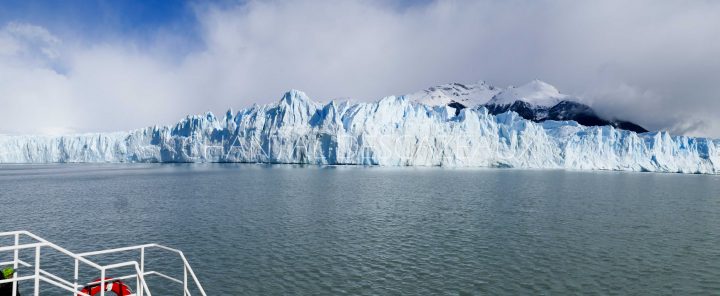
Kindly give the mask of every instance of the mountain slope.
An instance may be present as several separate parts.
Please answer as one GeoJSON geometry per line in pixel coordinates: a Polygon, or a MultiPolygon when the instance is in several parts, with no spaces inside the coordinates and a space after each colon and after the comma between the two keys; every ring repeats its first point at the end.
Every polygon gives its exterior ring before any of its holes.
{"type": "Polygon", "coordinates": [[[553,86],[539,80],[534,80],[519,87],[510,87],[502,89],[491,86],[483,82],[469,85],[457,84],[448,84],[428,89],[423,92],[408,95],[408,98],[417,102],[433,106],[446,105],[455,109],[457,115],[462,108],[483,106],[488,109],[490,113],[496,115],[511,111],[518,113],[523,118],[537,122],[548,120],[573,120],[585,126],[600,126],[611,125],[616,128],[642,133],[649,131],[637,124],[628,121],[604,118],[597,114],[590,106],[580,103],[578,99],[562,94],[553,86]]]}
{"type": "Polygon", "coordinates": [[[483,104],[487,102],[501,91],[501,90],[482,81],[472,84],[451,83],[433,87],[416,93],[405,95],[404,97],[412,101],[431,106],[436,106],[453,105],[467,107],[471,107],[483,104]]]}

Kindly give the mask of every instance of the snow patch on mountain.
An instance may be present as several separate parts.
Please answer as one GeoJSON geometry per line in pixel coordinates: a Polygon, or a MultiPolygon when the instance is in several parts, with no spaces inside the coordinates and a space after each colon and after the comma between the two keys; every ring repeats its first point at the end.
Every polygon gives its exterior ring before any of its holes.
{"type": "Polygon", "coordinates": [[[537,122],[548,120],[573,120],[587,126],[598,126],[611,125],[615,127],[641,133],[649,131],[638,124],[632,122],[615,118],[604,118],[597,114],[591,107],[580,102],[578,98],[562,94],[553,86],[540,80],[534,80],[519,87],[497,88],[486,83],[468,84],[451,83],[431,88],[424,91],[404,96],[412,101],[431,106],[444,106],[457,116],[463,108],[477,108],[482,106],[488,109],[491,114],[496,115],[510,111],[514,111],[524,118],[537,122]]]}
{"type": "Polygon", "coordinates": [[[551,107],[564,100],[569,100],[572,98],[560,93],[555,87],[545,82],[538,80],[534,80],[526,84],[518,87],[512,86],[505,88],[501,88],[493,86],[483,81],[473,84],[450,83],[437,86],[418,92],[406,95],[404,96],[408,99],[415,102],[431,106],[439,106],[448,105],[456,102],[461,104],[466,107],[473,107],[486,104],[505,105],[509,105],[519,101],[525,102],[536,106],[551,107]]]}
{"type": "Polygon", "coordinates": [[[554,86],[539,80],[534,80],[519,87],[509,87],[503,90],[493,97],[487,104],[502,105],[510,105],[518,101],[526,102],[532,105],[546,107],[551,107],[570,97],[567,96],[560,93],[554,86]]]}
{"type": "Polygon", "coordinates": [[[466,107],[476,106],[486,103],[501,90],[483,81],[473,84],[451,83],[433,87],[422,91],[406,95],[405,98],[412,101],[430,106],[443,106],[451,104],[455,102],[461,104],[466,107]]]}

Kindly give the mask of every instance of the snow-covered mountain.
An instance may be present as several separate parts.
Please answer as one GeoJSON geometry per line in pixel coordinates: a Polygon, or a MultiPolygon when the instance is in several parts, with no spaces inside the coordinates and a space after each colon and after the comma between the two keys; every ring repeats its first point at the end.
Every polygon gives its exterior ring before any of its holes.
{"type": "Polygon", "coordinates": [[[210,113],[200,116],[189,116],[173,126],[151,127],[126,132],[85,134],[62,136],[0,136],[0,163],[88,162],[235,162],[266,163],[340,164],[408,166],[499,167],[561,169],[645,171],[720,174],[720,140],[669,135],[665,132],[645,133],[641,134],[608,126],[583,126],[573,121],[558,121],[548,120],[538,123],[525,119],[512,111],[493,116],[486,107],[465,108],[456,113],[456,109],[446,105],[432,106],[417,103],[405,96],[397,97],[392,96],[373,103],[332,102],[325,104],[316,103],[299,91],[290,91],[277,103],[249,107],[236,113],[229,111],[222,120],[210,113]]]}
{"type": "Polygon", "coordinates": [[[412,101],[431,106],[437,106],[452,105],[458,103],[465,107],[471,107],[481,105],[486,103],[501,91],[493,86],[483,81],[473,84],[451,83],[433,87],[416,93],[405,95],[406,98],[412,101]]]}
{"type": "Polygon", "coordinates": [[[406,96],[410,99],[417,102],[435,106],[446,105],[455,108],[457,114],[462,108],[482,106],[486,107],[490,113],[496,115],[511,111],[518,113],[523,118],[537,122],[548,120],[573,120],[585,126],[600,126],[611,125],[617,128],[643,133],[649,131],[639,125],[631,122],[612,118],[608,119],[600,116],[589,106],[584,104],[577,98],[562,94],[553,86],[539,80],[534,80],[519,87],[511,86],[505,89],[494,87],[484,82],[467,85],[454,83],[434,87],[424,91],[406,96]]]}
{"type": "Polygon", "coordinates": [[[485,105],[510,105],[518,101],[524,102],[531,105],[550,108],[564,100],[568,99],[568,96],[560,93],[555,87],[540,80],[534,80],[520,87],[511,86],[501,91],[490,99],[485,105]]]}

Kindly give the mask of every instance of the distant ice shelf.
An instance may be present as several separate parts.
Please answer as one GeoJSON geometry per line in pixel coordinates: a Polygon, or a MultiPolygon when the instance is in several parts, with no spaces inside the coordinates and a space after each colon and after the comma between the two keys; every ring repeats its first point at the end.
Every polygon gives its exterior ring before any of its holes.
{"type": "MultiPolygon", "coordinates": [[[[151,127],[126,132],[96,133],[61,136],[26,136],[0,135],[0,163],[145,162],[227,162],[350,165],[483,167],[498,167],[552,169],[605,170],[720,174],[720,140],[671,135],[666,132],[637,133],[608,126],[585,127],[573,121],[552,121],[532,122],[511,111],[493,116],[483,105],[457,110],[445,104],[433,105],[419,102],[411,96],[390,97],[371,103],[330,102],[324,105],[313,101],[300,91],[293,90],[286,93],[278,103],[249,107],[236,113],[229,111],[222,120],[210,113],[200,116],[189,116],[173,126],[151,127]]],[[[473,100],[498,92],[486,87],[470,94],[473,100]]],[[[543,92],[549,92],[547,87],[538,84],[543,92]]],[[[553,98],[561,98],[553,92],[553,98]]]]}

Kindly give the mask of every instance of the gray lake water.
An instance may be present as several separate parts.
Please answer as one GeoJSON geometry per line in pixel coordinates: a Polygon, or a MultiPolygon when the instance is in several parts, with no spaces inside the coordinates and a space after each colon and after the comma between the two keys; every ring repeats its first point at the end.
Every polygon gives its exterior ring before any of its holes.
{"type": "Polygon", "coordinates": [[[183,250],[210,295],[389,295],[586,294],[703,295],[720,293],[720,176],[639,173],[449,169],[435,168],[311,167],[235,164],[122,165],[0,165],[0,231],[26,229],[77,252],[155,242],[183,250]]]}

